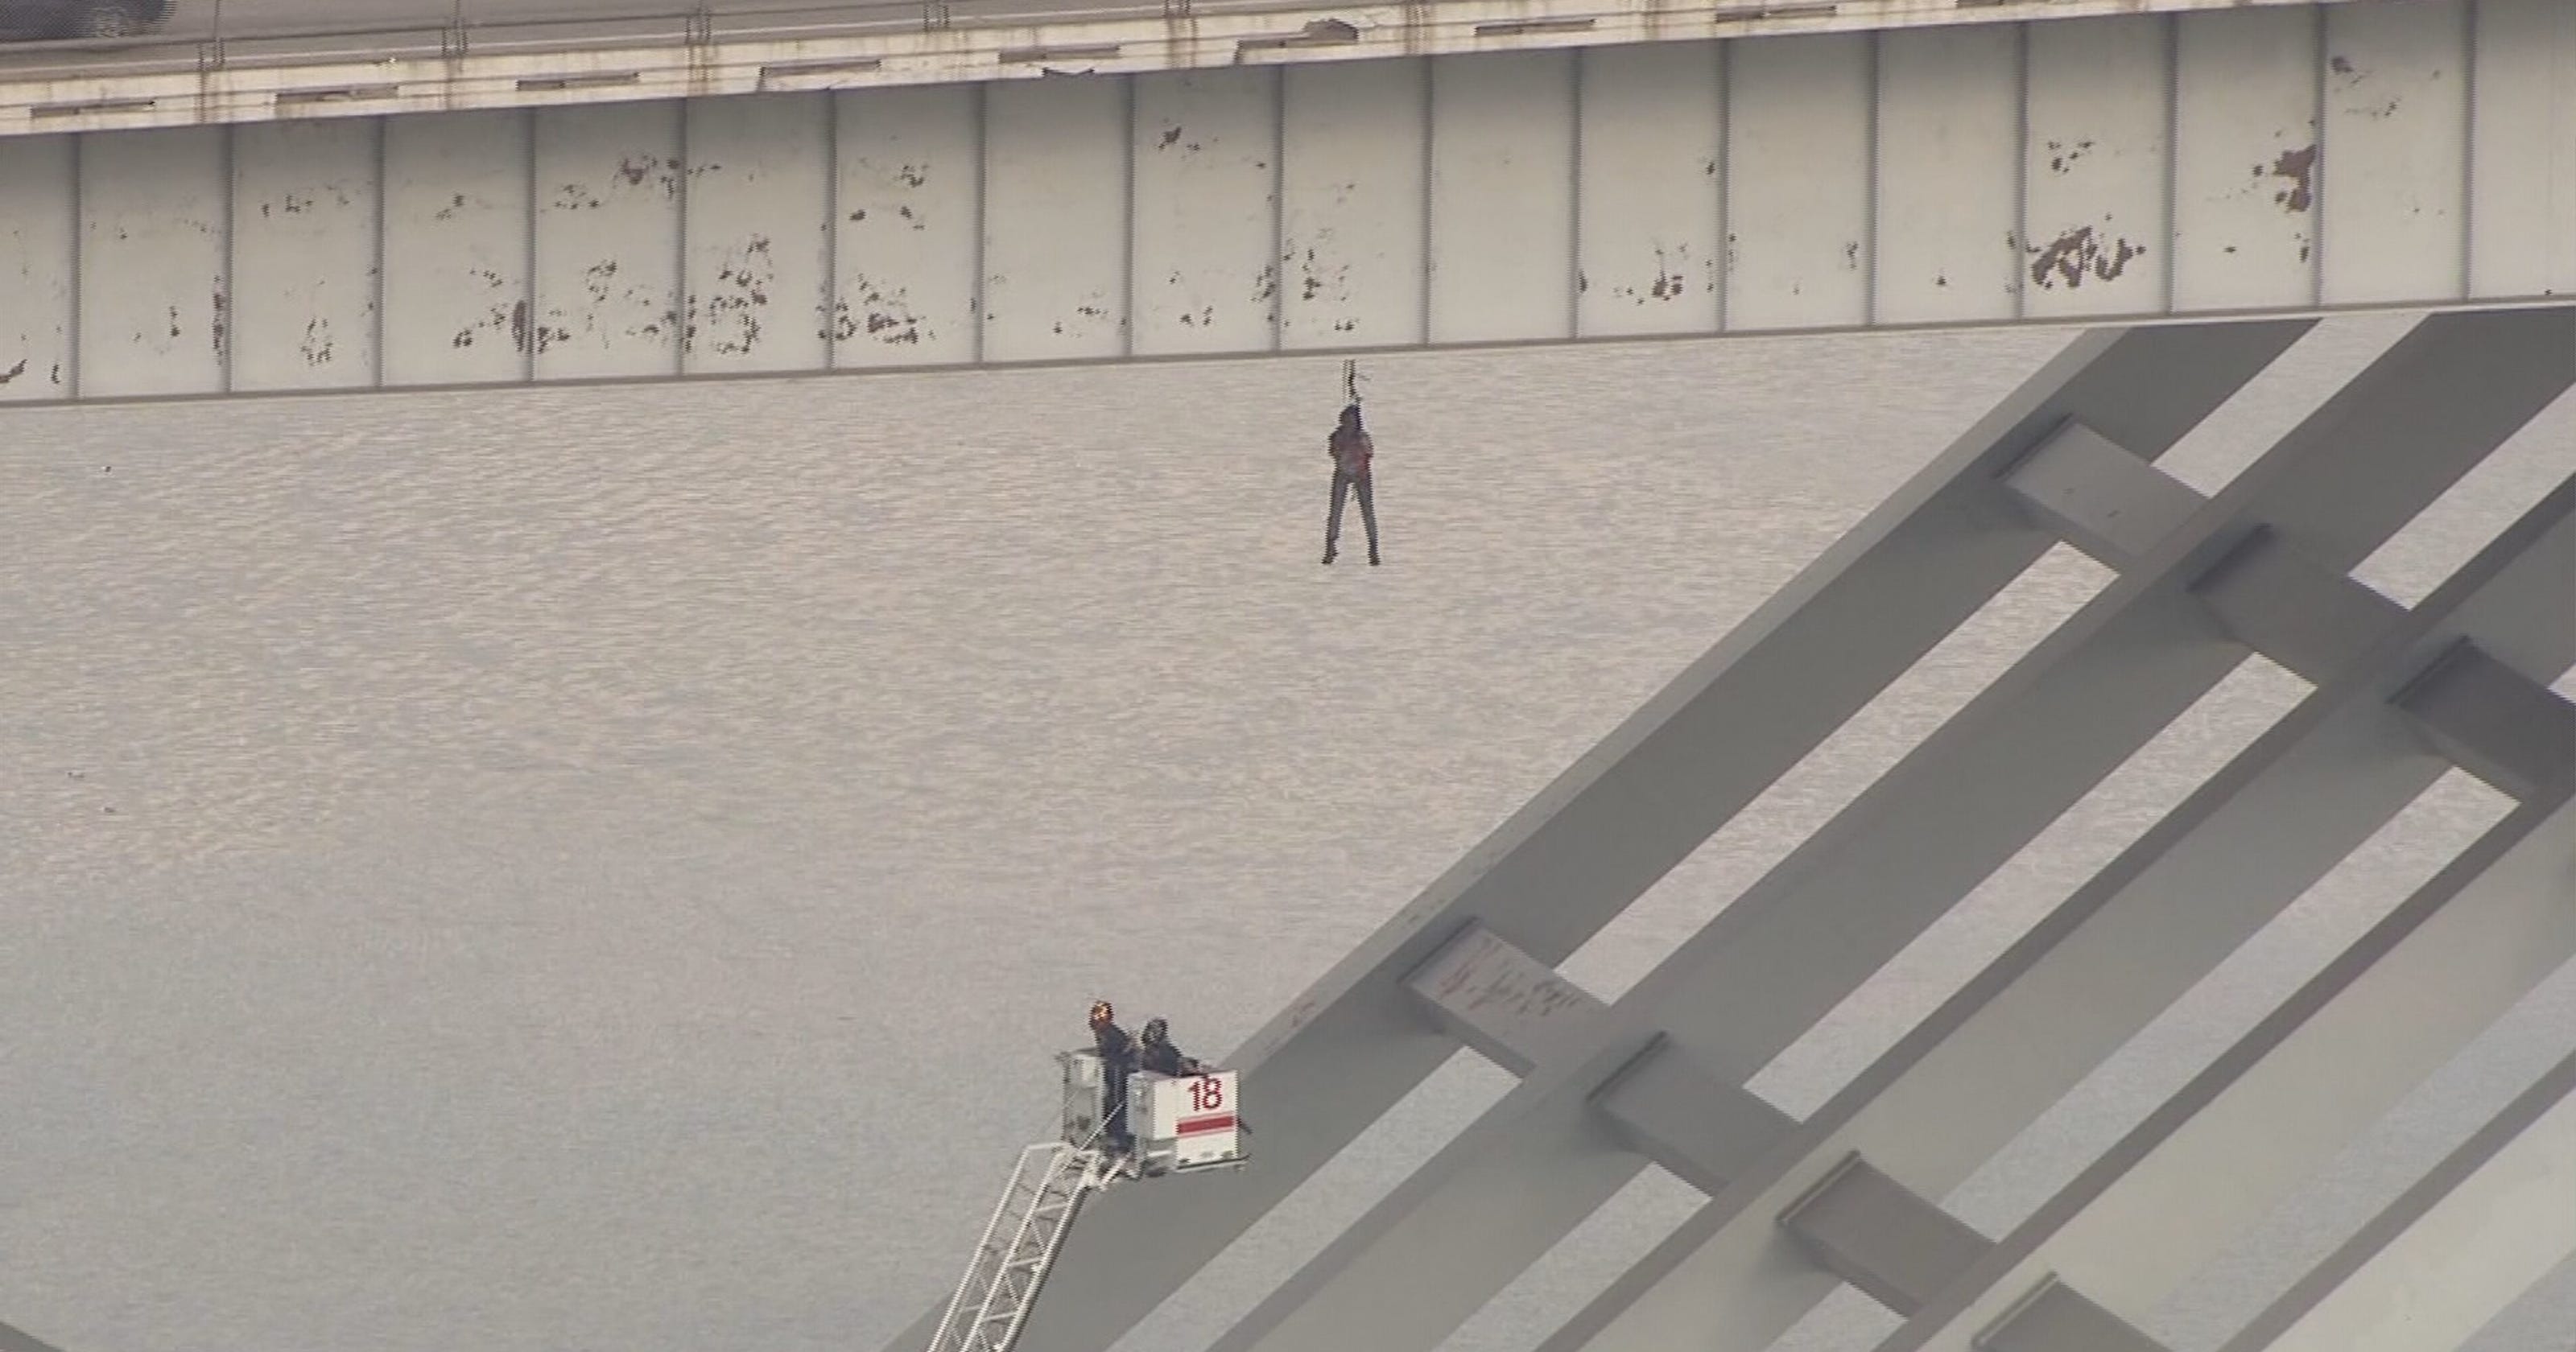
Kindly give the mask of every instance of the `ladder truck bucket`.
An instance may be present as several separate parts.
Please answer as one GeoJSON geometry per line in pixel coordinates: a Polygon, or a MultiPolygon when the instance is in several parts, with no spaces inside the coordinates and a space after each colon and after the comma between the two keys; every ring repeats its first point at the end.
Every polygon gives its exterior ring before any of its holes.
{"type": "Polygon", "coordinates": [[[1011,1352],[1085,1198],[1122,1180],[1236,1167],[1245,1163],[1236,1071],[1168,1076],[1139,1071],[1128,1076],[1126,1105],[1132,1151],[1120,1154],[1107,1148],[1108,1077],[1094,1050],[1059,1053],[1063,1090],[1058,1137],[1025,1146],[936,1330],[928,1352],[1011,1352]]]}
{"type": "MultiPolygon", "coordinates": [[[[1126,1124],[1134,1142],[1134,1171],[1145,1177],[1242,1166],[1247,1160],[1240,1108],[1239,1071],[1213,1070],[1198,1074],[1167,1076],[1139,1070],[1128,1075],[1126,1124]]],[[[1070,1143],[1086,1143],[1104,1129],[1107,1077],[1097,1052],[1082,1049],[1058,1054],[1063,1070],[1063,1120],[1061,1138],[1070,1143]]]]}

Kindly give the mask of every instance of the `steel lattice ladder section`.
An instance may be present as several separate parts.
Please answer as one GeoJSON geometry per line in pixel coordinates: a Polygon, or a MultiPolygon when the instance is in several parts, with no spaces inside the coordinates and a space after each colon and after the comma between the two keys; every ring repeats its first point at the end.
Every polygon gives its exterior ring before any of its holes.
{"type": "Polygon", "coordinates": [[[1113,1162],[1099,1151],[1056,1140],[1025,1148],[932,1340],[928,1352],[1010,1352],[1083,1199],[1122,1176],[1113,1162]]]}

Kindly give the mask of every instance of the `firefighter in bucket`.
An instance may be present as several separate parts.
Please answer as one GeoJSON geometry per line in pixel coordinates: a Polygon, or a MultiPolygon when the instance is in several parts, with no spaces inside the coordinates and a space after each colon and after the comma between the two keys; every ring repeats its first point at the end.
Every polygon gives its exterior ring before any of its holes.
{"type": "Polygon", "coordinates": [[[1142,1176],[1240,1165],[1246,1159],[1237,1098],[1239,1076],[1184,1055],[1170,1040],[1165,1019],[1149,1019],[1140,1038],[1131,1037],[1116,1023],[1114,1007],[1106,1000],[1093,1002],[1089,1022],[1094,1045],[1060,1056],[1065,1072],[1064,1139],[1077,1145],[1092,1144],[1142,1176]]]}

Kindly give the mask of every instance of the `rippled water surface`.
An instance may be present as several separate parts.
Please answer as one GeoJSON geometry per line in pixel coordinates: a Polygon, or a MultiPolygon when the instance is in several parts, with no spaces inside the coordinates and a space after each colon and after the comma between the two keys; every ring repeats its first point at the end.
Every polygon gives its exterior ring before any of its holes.
{"type": "MultiPolygon", "coordinates": [[[[1369,362],[1387,566],[1317,565],[1337,363],[1292,362],[0,413],[0,1317],[73,1352],[813,1352],[880,1347],[950,1283],[1017,1147],[1047,1123],[1050,1064],[1094,995],[1167,1016],[1192,1050],[1227,1051],[1778,586],[2065,340],[2062,333],[1767,340],[1369,362]]],[[[2497,813],[2483,789],[2448,782],[1950,1202],[1998,1234],[2497,813]]],[[[2256,662],[2006,870],[1756,1085],[1793,1112],[1811,1108],[2301,692],[2256,662]]],[[[2103,581],[2091,564],[2055,556],[1568,966],[1613,996],[2103,581]]],[[[2204,1350],[2569,1047],[2576,985],[2563,975],[2162,1313],[2157,1332],[2204,1350]]],[[[1499,1072],[1460,1062],[1129,1340],[1133,1352],[1196,1349],[1501,1087],[1499,1072]]],[[[2409,601],[2576,465],[2576,417],[2562,404],[2364,570],[2409,601]]],[[[1452,1341],[1476,1352],[1528,1347],[1689,1207],[1648,1179],[1452,1341]]],[[[2356,320],[2316,336],[2171,462],[2209,490],[2396,332],[2356,320]]],[[[2576,1339],[2576,1273],[2565,1271],[2484,1336],[2478,1352],[2564,1352],[2576,1339]]],[[[1792,1340],[1803,1349],[1867,1348],[1886,1320],[1855,1301],[1831,1305],[1792,1340]]]]}

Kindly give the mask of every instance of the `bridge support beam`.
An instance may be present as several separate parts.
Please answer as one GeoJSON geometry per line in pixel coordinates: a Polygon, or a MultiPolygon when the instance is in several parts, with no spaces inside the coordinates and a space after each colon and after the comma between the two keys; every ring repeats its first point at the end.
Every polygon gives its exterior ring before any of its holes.
{"type": "Polygon", "coordinates": [[[2576,1152],[2576,1055],[2559,1064],[2226,1345],[2222,1352],[2402,1352],[2460,1346],[2576,1250],[2576,1152]]]}
{"type": "MultiPolygon", "coordinates": [[[[1496,32],[1483,50],[1382,59],[1240,63],[987,81],[836,90],[788,79],[720,96],[548,106],[561,79],[443,112],[349,117],[367,98],[296,103],[264,122],[134,129],[76,99],[0,130],[0,403],[683,378],[1945,325],[2088,322],[2539,302],[2576,292],[2576,195],[2557,192],[2576,134],[2576,23],[2556,0],[2410,0],[2407,4],[2292,3],[1982,23],[1996,7],[1898,4],[1891,29],[1820,14],[1825,33],[1550,48],[1547,34],[1496,32]]],[[[193,74],[168,98],[208,109],[193,74]]],[[[1654,26],[1704,18],[1651,7],[1654,26]]]]}
{"type": "MultiPolygon", "coordinates": [[[[2126,571],[2118,581],[1620,1000],[1588,1043],[1541,1067],[1218,1343],[1223,1352],[1316,1352],[1355,1337],[1387,1349],[1435,1345],[1536,1256],[1528,1242],[1447,1246],[1433,1275],[1392,1255],[1417,1252],[1434,1235],[1480,1235],[1503,1179],[1545,1174],[1606,1075],[1660,1037],[1659,1056],[1683,1058],[1739,1086],[2238,662],[2271,628],[2303,654],[2312,645],[2294,589],[2240,610],[2243,639],[2196,592],[2266,530],[2338,577],[2576,380],[2576,312],[2430,319],[2126,571]]],[[[1714,1305],[1704,1281],[1690,1283],[1685,1321],[1624,1337],[1619,1346],[1672,1346],[1685,1339],[1759,1348],[1835,1283],[1827,1274],[1801,1292],[1772,1253],[1763,1288],[1714,1305]]],[[[1517,1189],[1514,1221],[1562,1235],[1626,1179],[1606,1166],[1586,1166],[1585,1180],[1517,1189]]],[[[1928,1138],[1896,1173],[1910,1182],[1927,1145],[1962,1177],[1982,1156],[1963,1138],[1915,1119],[1909,1129],[1928,1138]]],[[[2425,764],[2424,744],[2408,738],[2405,758],[2425,764]]],[[[2046,454],[2059,464],[2080,453],[2063,445],[2046,454]]],[[[2386,804],[2392,814],[2423,781],[2386,804]]],[[[2350,847],[2316,861],[2319,873],[2350,847]]],[[[2400,617],[2378,600],[2386,626],[2400,617]]]]}
{"type": "Polygon", "coordinates": [[[1930,1196],[1942,1196],[2425,788],[2446,766],[2426,752],[2424,722],[2397,703],[2429,711],[2444,702],[2417,677],[2470,641],[2512,654],[2533,671],[2557,672],[2576,662],[2576,623],[2548,601],[2565,568],[2564,492],[2382,635],[2373,652],[2328,681],[1820,1111],[1757,1173],[1720,1195],[1545,1345],[1550,1350],[1659,1347],[1725,1312],[1736,1345],[1760,1347],[1800,1317],[1833,1283],[1822,1277],[1795,1294],[1777,1277],[1788,1256],[1769,1220],[1854,1149],[1930,1196]]]}
{"type": "Polygon", "coordinates": [[[0,1352],[60,1352],[60,1350],[6,1324],[0,1324],[0,1352]]]}
{"type": "Polygon", "coordinates": [[[2073,1284],[2116,1310],[2144,1312],[2289,1191],[2315,1162],[2329,1157],[2576,951],[2576,914],[2563,885],[2576,870],[2576,813],[2563,790],[2521,806],[2166,1106],[1883,1345],[1885,1352],[1973,1352],[1974,1345],[2028,1346],[2031,1352],[2092,1352],[2092,1343],[2054,1340],[2044,1348],[2011,1333],[2026,1293],[2051,1282],[2073,1284]]]}

